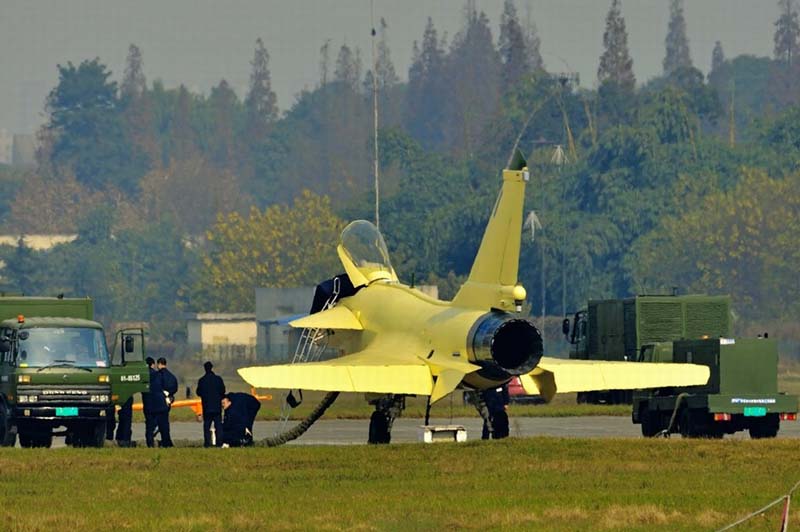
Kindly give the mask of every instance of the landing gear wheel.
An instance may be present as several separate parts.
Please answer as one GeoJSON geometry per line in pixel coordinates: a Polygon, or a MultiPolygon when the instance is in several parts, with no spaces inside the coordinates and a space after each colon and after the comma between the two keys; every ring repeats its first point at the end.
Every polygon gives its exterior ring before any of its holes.
{"type": "Polygon", "coordinates": [[[372,414],[370,419],[368,443],[371,444],[389,444],[391,437],[388,420],[382,412],[376,410],[372,414]]]}
{"type": "Polygon", "coordinates": [[[9,408],[4,404],[0,404],[0,446],[5,447],[13,447],[16,443],[17,435],[11,423],[9,408]]]}

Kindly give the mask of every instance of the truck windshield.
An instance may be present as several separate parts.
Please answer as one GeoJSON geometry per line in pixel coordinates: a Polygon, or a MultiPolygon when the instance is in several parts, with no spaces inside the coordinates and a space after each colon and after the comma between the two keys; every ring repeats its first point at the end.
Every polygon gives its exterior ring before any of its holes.
{"type": "Polygon", "coordinates": [[[43,367],[51,365],[59,365],[81,367],[106,367],[110,366],[108,351],[102,330],[90,328],[69,328],[43,327],[26,329],[19,332],[18,337],[17,363],[21,367],[43,367]]]}

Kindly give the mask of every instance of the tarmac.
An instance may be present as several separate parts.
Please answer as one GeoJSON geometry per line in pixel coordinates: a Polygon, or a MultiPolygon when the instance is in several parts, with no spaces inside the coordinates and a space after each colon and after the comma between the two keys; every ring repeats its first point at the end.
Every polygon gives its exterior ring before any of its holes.
{"type": "MultiPolygon", "coordinates": [[[[512,437],[530,437],[541,436],[583,438],[642,438],[639,425],[634,425],[628,416],[588,416],[584,417],[519,417],[510,419],[510,433],[512,437]]],[[[369,421],[365,419],[354,420],[342,419],[323,419],[317,422],[302,436],[288,445],[351,445],[366,444],[369,421]]],[[[394,423],[392,434],[392,443],[420,443],[422,419],[408,418],[397,418],[394,423]]],[[[468,418],[441,418],[431,419],[431,425],[461,425],[466,429],[468,440],[480,439],[482,424],[480,417],[468,418]]],[[[172,440],[202,441],[202,422],[175,422],[171,424],[172,440]]],[[[259,421],[254,424],[254,435],[256,440],[275,435],[281,425],[276,421],[259,421]]],[[[783,421],[777,438],[800,438],[800,421],[783,421]]],[[[135,423],[133,427],[134,440],[144,440],[144,424],[135,423]]],[[[744,431],[731,435],[726,435],[725,439],[746,439],[750,436],[744,431]]],[[[286,430],[294,425],[290,422],[286,430]]]]}

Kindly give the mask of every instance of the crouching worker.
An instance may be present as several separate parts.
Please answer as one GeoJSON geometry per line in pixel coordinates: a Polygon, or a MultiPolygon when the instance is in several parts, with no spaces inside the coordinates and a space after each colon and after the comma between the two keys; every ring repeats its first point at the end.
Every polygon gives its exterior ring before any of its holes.
{"type": "Polygon", "coordinates": [[[253,424],[261,405],[258,399],[247,393],[228,393],[223,398],[221,403],[224,410],[224,418],[222,431],[223,435],[223,446],[233,447],[248,446],[253,445],[253,424]]]}

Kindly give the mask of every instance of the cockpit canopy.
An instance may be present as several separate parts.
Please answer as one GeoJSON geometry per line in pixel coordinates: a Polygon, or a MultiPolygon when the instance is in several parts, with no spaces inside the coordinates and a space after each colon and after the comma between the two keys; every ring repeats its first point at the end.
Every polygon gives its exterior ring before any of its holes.
{"type": "Polygon", "coordinates": [[[397,277],[391,265],[387,248],[384,239],[375,225],[365,220],[357,220],[346,226],[340,237],[339,255],[354,286],[360,286],[380,279],[397,281],[397,277]]]}

